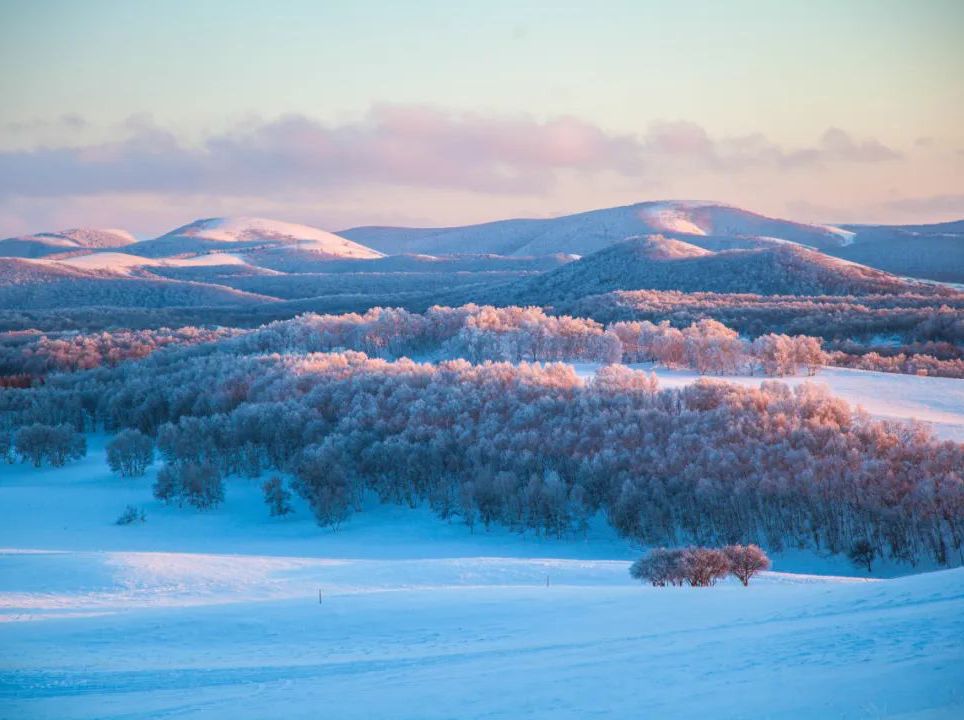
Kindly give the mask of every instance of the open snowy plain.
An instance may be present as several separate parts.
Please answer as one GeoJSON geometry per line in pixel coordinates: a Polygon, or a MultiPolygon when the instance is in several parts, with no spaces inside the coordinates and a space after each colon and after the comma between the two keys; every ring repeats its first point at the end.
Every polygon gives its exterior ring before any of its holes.
{"type": "MultiPolygon", "coordinates": [[[[964,568],[871,580],[840,559],[787,554],[747,589],[729,581],[714,588],[648,588],[629,579],[628,564],[639,553],[597,523],[585,539],[556,540],[468,528],[436,519],[423,509],[371,507],[336,531],[318,529],[303,504],[289,519],[269,518],[256,480],[230,479],[225,504],[208,513],[163,506],[151,498],[152,475],[128,482],[108,473],[101,437],[92,437],[87,458],[60,470],[4,465],[0,475],[0,718],[485,718],[690,717],[747,718],[955,718],[964,715],[964,568]],[[147,523],[121,527],[112,523],[128,502],[146,510],[147,523]]],[[[883,577],[914,570],[883,567],[883,577]]]]}

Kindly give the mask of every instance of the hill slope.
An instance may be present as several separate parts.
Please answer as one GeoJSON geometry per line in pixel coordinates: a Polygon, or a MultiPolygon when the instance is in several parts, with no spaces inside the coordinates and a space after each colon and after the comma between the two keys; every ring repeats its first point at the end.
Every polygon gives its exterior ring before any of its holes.
{"type": "Polygon", "coordinates": [[[95,249],[124,247],[136,243],[135,237],[123,230],[107,229],[74,228],[57,232],[41,233],[9,238],[0,240],[0,257],[13,257],[34,258],[65,253],[77,253],[95,249]]]}
{"type": "Polygon", "coordinates": [[[830,254],[846,259],[870,265],[896,274],[947,282],[964,283],[964,220],[930,225],[889,226],[877,225],[847,225],[846,229],[854,233],[853,243],[847,246],[830,250],[830,254]]]}
{"type": "Polygon", "coordinates": [[[323,230],[303,225],[259,218],[242,217],[212,218],[197,220],[154,239],[139,243],[128,249],[129,252],[150,257],[159,257],[224,250],[228,244],[232,252],[241,252],[251,249],[286,247],[313,253],[318,256],[341,258],[381,258],[381,253],[323,230]]]}
{"type": "Polygon", "coordinates": [[[133,277],[127,274],[99,269],[87,269],[57,262],[7,258],[0,258],[0,309],[20,310],[74,308],[96,306],[153,308],[195,306],[246,306],[274,301],[274,298],[241,291],[220,285],[163,279],[158,277],[133,277]]]}
{"type": "Polygon", "coordinates": [[[609,291],[642,289],[749,293],[790,295],[856,294],[901,292],[917,285],[877,270],[839,260],[809,249],[793,245],[745,250],[731,250],[714,253],[687,243],[657,235],[630,239],[558,269],[524,281],[507,290],[515,302],[552,303],[609,291]]]}

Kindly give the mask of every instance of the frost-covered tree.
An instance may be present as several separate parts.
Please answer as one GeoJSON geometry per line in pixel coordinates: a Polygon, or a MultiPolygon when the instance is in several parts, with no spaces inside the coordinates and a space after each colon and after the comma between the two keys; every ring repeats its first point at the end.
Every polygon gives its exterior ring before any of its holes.
{"type": "Polygon", "coordinates": [[[291,493],[284,485],[280,477],[274,476],[263,483],[262,487],[265,503],[268,505],[271,516],[283,516],[292,513],[294,510],[291,504],[291,493]]]}
{"type": "Polygon", "coordinates": [[[295,470],[296,487],[301,495],[306,498],[311,506],[320,525],[337,527],[350,517],[357,498],[357,489],[341,466],[332,462],[333,455],[323,447],[316,446],[307,449],[296,463],[295,470]]]}
{"type": "Polygon", "coordinates": [[[752,351],[764,374],[770,376],[780,376],[793,375],[797,372],[798,361],[794,339],[786,335],[770,333],[756,338],[752,345],[752,351]]]}
{"type": "Polygon", "coordinates": [[[131,429],[125,429],[118,433],[107,445],[106,450],[107,462],[112,471],[119,473],[123,477],[133,477],[142,476],[154,458],[154,446],[151,438],[137,430],[131,429]]]}
{"type": "Polygon", "coordinates": [[[703,587],[715,585],[718,580],[724,578],[731,570],[730,562],[725,553],[719,549],[699,547],[692,547],[684,550],[680,559],[682,570],[687,582],[693,587],[703,587]]]}
{"type": "Polygon", "coordinates": [[[730,564],[730,572],[741,581],[744,586],[748,585],[751,578],[759,572],[769,569],[770,561],[764,551],[756,545],[741,545],[736,544],[726,546],[723,551],[730,564]]]}
{"type": "Polygon", "coordinates": [[[683,584],[685,577],[683,562],[683,549],[656,548],[634,562],[630,568],[630,574],[633,578],[650,583],[654,586],[661,587],[668,585],[678,586],[683,584]]]}
{"type": "Polygon", "coordinates": [[[5,430],[0,430],[0,463],[4,462],[9,463],[13,463],[15,458],[14,451],[14,443],[13,434],[5,430]]]}
{"type": "Polygon", "coordinates": [[[67,424],[51,425],[35,423],[18,430],[13,438],[16,450],[23,460],[32,462],[35,467],[40,467],[46,462],[55,467],[63,466],[67,461],[81,458],[86,455],[86,441],[83,435],[67,424]]]}

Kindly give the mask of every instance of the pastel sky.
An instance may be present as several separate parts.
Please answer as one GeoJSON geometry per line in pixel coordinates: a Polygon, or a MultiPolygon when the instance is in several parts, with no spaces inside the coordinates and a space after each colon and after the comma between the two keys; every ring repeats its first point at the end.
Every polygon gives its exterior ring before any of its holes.
{"type": "Polygon", "coordinates": [[[460,224],[514,216],[542,217],[651,199],[686,198],[722,201],[779,217],[824,222],[927,222],[964,218],[964,3],[960,0],[599,0],[595,2],[430,1],[207,0],[139,3],[122,0],[0,0],[0,236],[78,226],[122,227],[147,237],[200,217],[230,214],[265,215],[336,230],[360,224],[460,224]]]}

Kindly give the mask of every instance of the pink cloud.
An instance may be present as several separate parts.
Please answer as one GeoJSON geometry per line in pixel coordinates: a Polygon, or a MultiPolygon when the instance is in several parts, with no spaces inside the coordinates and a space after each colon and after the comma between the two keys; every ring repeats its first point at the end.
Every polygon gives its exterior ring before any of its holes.
{"type": "Polygon", "coordinates": [[[544,193],[557,183],[560,172],[588,175],[606,172],[636,178],[673,172],[675,164],[710,173],[730,173],[758,167],[784,169],[833,163],[870,163],[897,159],[899,154],[873,140],[857,141],[840,129],[830,128],[813,147],[786,150],[759,134],[713,139],[702,126],[688,122],[655,123],[641,137],[612,133],[590,123],[568,116],[547,120],[456,112],[416,105],[378,105],[361,121],[330,126],[302,116],[288,116],[207,137],[200,145],[190,145],[141,116],[126,122],[123,138],[109,143],[0,153],[0,196],[47,197],[147,192],[189,194],[193,193],[279,197],[294,191],[323,191],[334,187],[377,185],[442,188],[495,194],[544,193]]]}

